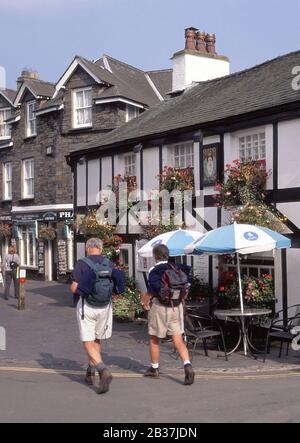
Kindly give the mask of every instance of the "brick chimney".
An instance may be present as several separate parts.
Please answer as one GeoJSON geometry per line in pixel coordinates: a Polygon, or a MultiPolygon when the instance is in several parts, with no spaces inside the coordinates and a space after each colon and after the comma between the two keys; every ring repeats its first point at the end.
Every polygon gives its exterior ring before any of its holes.
{"type": "Polygon", "coordinates": [[[17,89],[19,89],[19,88],[25,80],[37,80],[39,79],[39,75],[37,71],[31,70],[33,69],[24,68],[21,73],[21,74],[17,79],[17,89]]]}
{"type": "Polygon", "coordinates": [[[217,35],[200,31],[197,28],[191,27],[185,29],[185,49],[175,53],[172,58],[173,64],[173,92],[183,90],[189,86],[194,82],[200,82],[222,77],[230,74],[230,62],[228,58],[217,53],[216,46],[216,36],[217,35]]]}

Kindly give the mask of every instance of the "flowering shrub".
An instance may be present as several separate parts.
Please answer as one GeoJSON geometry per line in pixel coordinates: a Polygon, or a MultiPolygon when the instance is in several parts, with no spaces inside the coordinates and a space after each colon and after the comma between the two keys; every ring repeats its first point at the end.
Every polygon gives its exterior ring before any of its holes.
{"type": "Polygon", "coordinates": [[[11,227],[10,225],[2,223],[1,225],[0,223],[0,239],[8,238],[11,237],[12,232],[11,227]]]}
{"type": "Polygon", "coordinates": [[[134,320],[137,316],[141,315],[143,311],[141,301],[140,293],[137,288],[135,281],[131,278],[127,278],[126,287],[125,293],[121,295],[117,295],[113,296],[113,313],[115,318],[122,320],[134,320]]]}
{"type": "Polygon", "coordinates": [[[215,188],[218,193],[215,197],[217,207],[223,207],[231,212],[231,222],[257,225],[267,227],[281,233],[285,228],[284,222],[288,219],[280,214],[274,206],[269,205],[266,201],[265,189],[267,180],[270,174],[265,169],[265,161],[247,161],[242,163],[236,160],[231,164],[226,165],[225,175],[225,179],[224,183],[218,183],[215,188]]]}
{"type": "Polygon", "coordinates": [[[56,237],[56,230],[52,226],[42,225],[39,228],[38,236],[39,240],[44,241],[51,241],[55,239],[56,237]]]}
{"type": "Polygon", "coordinates": [[[94,236],[101,239],[103,242],[103,254],[109,259],[115,262],[118,262],[120,253],[120,247],[123,242],[122,238],[116,234],[116,227],[106,224],[100,225],[97,219],[97,210],[90,210],[85,218],[81,221],[80,230],[81,233],[89,237],[94,236]]]}
{"type": "MultiPolygon", "coordinates": [[[[250,307],[267,308],[271,308],[272,310],[275,300],[274,287],[274,283],[272,275],[264,275],[259,278],[246,276],[242,279],[243,297],[246,305],[250,307]]],[[[239,287],[237,275],[233,272],[227,272],[222,275],[221,284],[219,288],[219,301],[222,306],[228,308],[240,307],[239,287]]]]}
{"type": "Polygon", "coordinates": [[[190,167],[183,169],[177,169],[170,166],[166,166],[161,174],[158,175],[160,183],[160,190],[166,190],[170,192],[177,190],[182,191],[189,190],[194,190],[194,168],[190,167]]]}

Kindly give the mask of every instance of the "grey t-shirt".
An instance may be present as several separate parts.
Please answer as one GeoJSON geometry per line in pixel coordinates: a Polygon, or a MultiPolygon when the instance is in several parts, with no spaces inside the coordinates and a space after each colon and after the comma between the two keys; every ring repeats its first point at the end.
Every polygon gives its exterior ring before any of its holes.
{"type": "Polygon", "coordinates": [[[11,270],[10,265],[11,262],[16,262],[19,266],[20,264],[20,259],[18,255],[19,254],[7,254],[4,256],[3,265],[3,269],[5,273],[5,271],[9,271],[11,270]]]}

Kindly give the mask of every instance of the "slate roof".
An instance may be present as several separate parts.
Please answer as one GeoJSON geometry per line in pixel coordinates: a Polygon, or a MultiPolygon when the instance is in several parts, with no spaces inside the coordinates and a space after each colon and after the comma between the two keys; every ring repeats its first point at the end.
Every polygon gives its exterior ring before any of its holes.
{"type": "Polygon", "coordinates": [[[30,79],[26,79],[24,82],[26,86],[27,84],[31,90],[38,96],[47,97],[52,97],[54,93],[55,89],[55,85],[52,83],[41,80],[30,79]]]}
{"type": "Polygon", "coordinates": [[[16,91],[9,89],[0,89],[0,92],[12,103],[13,103],[16,95],[16,91]]]}
{"type": "MultiPolygon", "coordinates": [[[[80,56],[75,57],[96,77],[109,86],[97,97],[100,99],[106,99],[120,97],[134,101],[146,107],[152,107],[161,101],[147,79],[145,72],[113,58],[105,54],[101,58],[94,62],[86,59],[80,56]],[[110,69],[107,69],[107,62],[108,64],[110,69]]],[[[155,71],[147,73],[162,96],[165,97],[167,92],[172,88],[172,70],[164,70],[162,71],[155,71]]],[[[55,98],[41,105],[39,110],[44,110],[63,103],[63,94],[58,94],[55,98]]]]}
{"type": "MultiPolygon", "coordinates": [[[[115,87],[114,90],[106,90],[99,98],[112,97],[115,95],[125,97],[147,106],[151,107],[158,103],[159,99],[148,81],[146,77],[145,72],[113,58],[107,55],[105,55],[94,64],[100,66],[105,66],[103,60],[105,56],[111,70],[111,84],[115,87]]],[[[171,83],[166,87],[171,88],[171,83]]]]}
{"type": "Polygon", "coordinates": [[[172,69],[167,69],[169,70],[152,71],[148,71],[147,73],[153,82],[159,92],[162,96],[162,97],[166,99],[168,97],[167,93],[172,90],[172,73],[173,73],[172,69]]]}
{"type": "Polygon", "coordinates": [[[102,148],[127,142],[141,140],[145,137],[158,136],[174,130],[214,123],[225,119],[275,107],[294,102],[300,102],[300,91],[293,90],[292,85],[293,76],[292,71],[295,66],[300,66],[300,50],[277,58],[254,67],[225,77],[197,84],[189,88],[180,96],[166,100],[125,125],[99,138],[99,143],[77,145],[76,149],[102,148]]]}

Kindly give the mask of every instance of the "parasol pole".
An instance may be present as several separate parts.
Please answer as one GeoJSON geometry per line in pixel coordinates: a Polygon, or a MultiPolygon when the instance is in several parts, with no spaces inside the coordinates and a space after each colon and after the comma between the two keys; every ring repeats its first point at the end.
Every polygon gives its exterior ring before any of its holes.
{"type": "Polygon", "coordinates": [[[246,334],[245,331],[244,311],[243,293],[242,284],[241,272],[240,261],[240,255],[241,254],[237,253],[237,266],[238,272],[239,288],[240,302],[242,317],[241,315],[242,331],[243,338],[244,352],[245,356],[247,356],[248,351],[246,334]]]}

